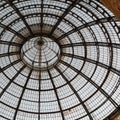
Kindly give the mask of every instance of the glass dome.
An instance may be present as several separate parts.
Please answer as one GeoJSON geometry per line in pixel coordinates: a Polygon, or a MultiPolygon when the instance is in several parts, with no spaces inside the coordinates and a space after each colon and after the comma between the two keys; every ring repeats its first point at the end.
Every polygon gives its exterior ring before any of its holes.
{"type": "Polygon", "coordinates": [[[0,120],[103,120],[113,112],[120,109],[120,27],[120,23],[109,10],[104,7],[101,3],[95,0],[0,0],[0,120]]]}

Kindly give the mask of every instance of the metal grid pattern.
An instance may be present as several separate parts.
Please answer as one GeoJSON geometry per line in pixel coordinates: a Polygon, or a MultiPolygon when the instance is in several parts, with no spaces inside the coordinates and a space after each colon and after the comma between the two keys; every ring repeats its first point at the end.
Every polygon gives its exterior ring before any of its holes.
{"type": "Polygon", "coordinates": [[[113,112],[120,109],[120,33],[119,28],[120,24],[111,12],[98,2],[94,0],[0,0],[0,120],[103,120],[113,112]]]}

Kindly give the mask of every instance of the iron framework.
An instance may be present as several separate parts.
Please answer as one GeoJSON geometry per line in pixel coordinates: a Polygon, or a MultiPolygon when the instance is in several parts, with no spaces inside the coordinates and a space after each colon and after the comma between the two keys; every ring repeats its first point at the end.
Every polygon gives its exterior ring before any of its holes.
{"type": "Polygon", "coordinates": [[[11,120],[88,120],[102,120],[108,117],[112,112],[120,110],[120,32],[119,27],[120,23],[113,14],[98,1],[92,0],[0,0],[0,119],[11,120]]]}

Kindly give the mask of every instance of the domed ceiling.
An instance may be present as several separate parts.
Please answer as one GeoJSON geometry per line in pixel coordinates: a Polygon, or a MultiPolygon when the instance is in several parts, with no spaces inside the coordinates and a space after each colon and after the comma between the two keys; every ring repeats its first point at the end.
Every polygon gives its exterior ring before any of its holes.
{"type": "Polygon", "coordinates": [[[120,23],[109,10],[100,3],[95,0],[0,0],[0,120],[103,120],[113,112],[120,109],[120,23]]]}

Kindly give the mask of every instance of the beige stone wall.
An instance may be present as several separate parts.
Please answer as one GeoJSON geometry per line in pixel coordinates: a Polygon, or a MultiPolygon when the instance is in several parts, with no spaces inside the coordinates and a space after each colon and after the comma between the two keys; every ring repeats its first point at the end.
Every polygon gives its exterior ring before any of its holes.
{"type": "Polygon", "coordinates": [[[120,0],[101,0],[102,3],[110,10],[114,13],[116,17],[120,20],[120,0]]]}

